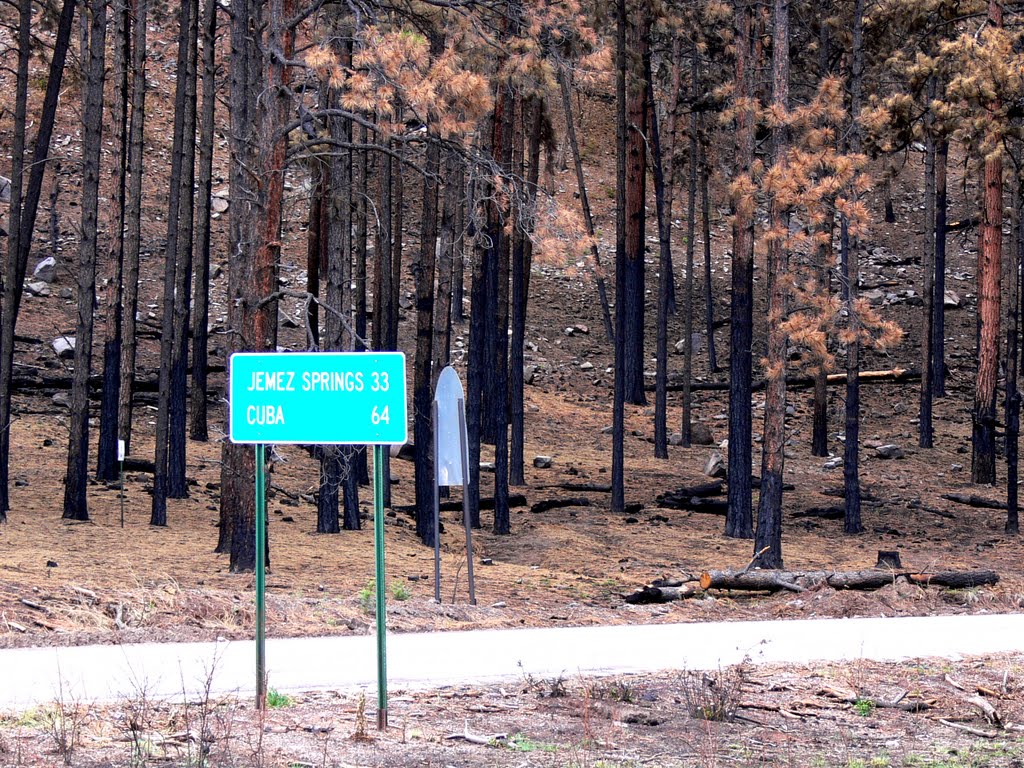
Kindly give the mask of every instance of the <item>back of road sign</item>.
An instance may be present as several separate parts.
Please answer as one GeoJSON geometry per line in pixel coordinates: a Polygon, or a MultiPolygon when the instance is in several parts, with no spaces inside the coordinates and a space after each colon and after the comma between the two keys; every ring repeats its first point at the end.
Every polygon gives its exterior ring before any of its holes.
{"type": "Polygon", "coordinates": [[[408,442],[405,355],[400,352],[315,352],[311,353],[236,353],[230,357],[229,411],[230,438],[234,443],[267,444],[271,443],[398,445],[408,442]]]}
{"type": "Polygon", "coordinates": [[[437,404],[437,455],[435,459],[436,484],[440,486],[463,486],[465,482],[462,470],[464,447],[460,438],[459,409],[464,407],[464,394],[461,382],[454,368],[447,366],[441,371],[435,390],[435,400],[437,404]]]}

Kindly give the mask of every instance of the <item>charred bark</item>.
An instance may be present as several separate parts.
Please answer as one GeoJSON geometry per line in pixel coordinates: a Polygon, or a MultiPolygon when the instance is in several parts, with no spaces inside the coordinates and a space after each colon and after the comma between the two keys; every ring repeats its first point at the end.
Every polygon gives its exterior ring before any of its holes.
{"type": "Polygon", "coordinates": [[[100,156],[102,143],[103,93],[105,76],[106,0],[91,0],[89,7],[89,54],[83,103],[83,128],[81,230],[77,269],[77,315],[73,381],[71,400],[69,446],[63,506],[63,519],[89,520],[87,501],[89,433],[88,382],[91,364],[97,257],[97,221],[99,190],[100,156]]]}

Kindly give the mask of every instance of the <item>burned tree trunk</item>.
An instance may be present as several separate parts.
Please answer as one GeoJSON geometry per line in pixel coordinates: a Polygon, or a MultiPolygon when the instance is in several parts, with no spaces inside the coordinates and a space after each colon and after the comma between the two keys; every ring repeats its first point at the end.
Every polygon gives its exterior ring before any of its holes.
{"type": "Polygon", "coordinates": [[[577,186],[588,236],[592,238],[591,245],[591,255],[594,261],[595,280],[601,305],[606,335],[609,342],[613,342],[614,336],[610,310],[599,250],[596,241],[592,214],[587,191],[580,152],[571,105],[571,88],[567,71],[560,66],[558,73],[567,137],[574,164],[577,181],[577,186]]]}
{"type": "MultiPolygon", "coordinates": [[[[787,287],[785,278],[788,268],[788,241],[789,215],[785,205],[773,193],[770,205],[772,237],[768,245],[768,299],[767,364],[763,432],[761,478],[755,544],[755,560],[761,567],[782,568],[783,564],[781,541],[782,535],[782,491],[785,453],[786,373],[788,338],[784,328],[787,311],[787,287]]],[[[788,110],[790,65],[789,58],[789,0],[775,0],[773,40],[773,106],[777,114],[784,115],[788,110]]],[[[783,125],[773,130],[774,168],[783,178],[787,171],[788,133],[783,125]]]]}
{"type": "Polygon", "coordinates": [[[413,398],[414,402],[414,440],[416,448],[415,474],[416,530],[421,542],[431,547],[434,543],[433,512],[433,498],[436,490],[431,449],[433,443],[431,362],[434,325],[435,272],[438,225],[437,197],[438,193],[437,178],[440,166],[440,146],[436,137],[428,137],[423,186],[420,246],[411,268],[416,290],[416,341],[413,398]]]}
{"type": "Polygon", "coordinates": [[[199,209],[196,224],[196,247],[193,332],[192,341],[192,378],[190,428],[190,439],[204,442],[208,439],[206,390],[208,379],[209,302],[213,149],[216,91],[216,0],[205,0],[201,30],[203,47],[202,66],[202,92],[198,170],[199,177],[198,186],[199,209]]]}
{"type": "Polygon", "coordinates": [[[124,234],[127,150],[128,62],[130,54],[131,27],[128,9],[124,0],[117,0],[112,6],[116,16],[114,27],[115,42],[112,48],[112,72],[116,78],[112,108],[112,122],[114,131],[112,159],[115,166],[114,199],[105,221],[111,238],[109,251],[114,270],[108,289],[103,348],[103,383],[100,414],[100,432],[97,453],[97,479],[110,481],[117,478],[118,405],[120,380],[119,371],[122,342],[124,234]]]}
{"type": "Polygon", "coordinates": [[[132,431],[132,402],[135,372],[137,344],[136,334],[140,260],[142,183],[144,156],[146,38],[148,10],[148,0],[137,0],[133,33],[131,113],[128,155],[128,186],[125,217],[126,221],[124,256],[124,276],[122,345],[119,367],[119,388],[118,415],[119,435],[125,442],[126,452],[130,451],[132,431]]]}
{"type": "MultiPolygon", "coordinates": [[[[996,391],[998,378],[1002,256],[1002,155],[994,151],[1002,142],[995,114],[1001,106],[997,98],[989,107],[988,135],[986,139],[989,154],[984,158],[982,213],[977,273],[979,330],[977,375],[974,401],[972,439],[972,482],[982,484],[994,484],[996,479],[995,467],[996,417],[996,391]]],[[[994,0],[988,0],[988,20],[994,27],[1002,27],[1003,15],[1002,6],[994,0]]]]}
{"type": "MultiPolygon", "coordinates": [[[[64,0],[54,44],[38,131],[34,145],[27,187],[22,203],[18,208],[19,223],[16,250],[9,250],[4,268],[2,322],[0,326],[0,517],[8,511],[11,402],[11,383],[13,375],[15,332],[32,239],[55,120],[66,58],[70,42],[76,0],[64,0]]],[[[15,209],[13,179],[11,209],[15,209]]]]}
{"type": "Polygon", "coordinates": [[[89,433],[88,380],[90,372],[93,334],[93,309],[96,295],[97,229],[100,159],[102,141],[103,93],[105,76],[106,0],[90,0],[89,54],[84,93],[83,122],[84,127],[81,220],[81,233],[77,269],[77,300],[78,309],[70,417],[70,436],[63,506],[63,519],[89,520],[87,501],[89,433]]]}
{"type": "MultiPolygon", "coordinates": [[[[31,28],[32,4],[30,0],[19,0],[18,57],[15,89],[14,132],[12,151],[8,229],[8,250],[5,276],[8,281],[16,278],[16,266],[20,249],[22,199],[27,121],[28,81],[29,61],[31,57],[31,28]]],[[[10,430],[10,384],[12,376],[4,377],[4,394],[0,402],[0,449],[3,453],[0,459],[0,522],[6,522],[9,507],[8,486],[10,430]]],[[[5,374],[8,368],[13,373],[13,343],[17,317],[14,305],[15,286],[9,286],[9,291],[0,290],[3,302],[0,308],[4,325],[2,333],[5,343],[9,328],[11,356],[11,363],[7,363],[4,355],[5,374]]]]}
{"type": "Polygon", "coordinates": [[[751,389],[752,379],[752,356],[754,212],[755,202],[752,195],[741,190],[750,179],[754,158],[755,136],[755,110],[749,102],[753,97],[753,72],[758,64],[753,55],[752,8],[744,1],[737,2],[735,15],[736,39],[735,70],[736,100],[739,105],[736,130],[736,162],[733,197],[731,205],[734,216],[733,226],[730,364],[728,473],[734,480],[728,488],[729,507],[725,530],[727,536],[737,538],[753,538],[752,491],[749,481],[752,461],[751,389]]]}
{"type": "Polygon", "coordinates": [[[647,170],[648,96],[643,62],[649,54],[651,22],[649,0],[634,0],[627,18],[627,102],[626,213],[626,255],[623,294],[616,293],[616,303],[622,303],[625,311],[625,327],[622,335],[616,335],[616,343],[624,348],[624,390],[627,403],[639,405],[647,404],[644,389],[644,345],[646,180],[647,170]]]}

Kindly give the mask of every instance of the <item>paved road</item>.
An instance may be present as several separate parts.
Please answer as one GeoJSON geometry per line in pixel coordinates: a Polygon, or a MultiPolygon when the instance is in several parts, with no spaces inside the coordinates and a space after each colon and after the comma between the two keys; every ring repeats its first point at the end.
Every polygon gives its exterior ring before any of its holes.
{"type": "MultiPolygon", "coordinates": [[[[894,660],[1024,651],[1024,615],[997,615],[702,623],[396,634],[387,639],[390,689],[521,679],[526,672],[535,676],[648,672],[670,669],[711,669],[749,659],[754,663],[856,660],[894,660]]],[[[149,644],[0,650],[0,710],[18,710],[55,700],[62,686],[65,696],[81,701],[107,701],[130,695],[144,685],[150,696],[180,698],[184,690],[191,695],[202,689],[212,667],[211,687],[214,692],[250,694],[255,690],[254,643],[235,641],[216,643],[149,644]]],[[[371,636],[344,637],[272,639],[267,642],[268,684],[280,691],[376,688],[375,637],[371,636]]]]}

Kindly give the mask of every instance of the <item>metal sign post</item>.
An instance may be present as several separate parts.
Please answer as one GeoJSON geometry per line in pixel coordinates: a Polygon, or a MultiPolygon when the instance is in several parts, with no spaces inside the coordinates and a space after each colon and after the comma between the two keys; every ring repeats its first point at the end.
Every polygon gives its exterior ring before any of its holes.
{"type": "Polygon", "coordinates": [[[124,471],[125,447],[125,442],[122,438],[117,440],[117,457],[119,465],[119,484],[120,488],[119,492],[120,502],[120,523],[122,530],[124,527],[124,471]]]}
{"type": "Polygon", "coordinates": [[[265,455],[267,444],[374,445],[374,518],[378,675],[378,729],[387,728],[386,633],[386,594],[384,552],[384,507],[383,446],[408,442],[405,355],[399,352],[362,352],[358,353],[237,353],[231,356],[229,374],[229,422],[231,442],[255,445],[255,523],[257,708],[266,706],[265,605],[267,533],[265,455]]]}
{"type": "MultiPolygon", "coordinates": [[[[467,485],[463,485],[463,518],[466,542],[467,575],[470,599],[471,605],[476,605],[473,563],[472,527],[468,499],[466,491],[467,485]]],[[[458,405],[459,434],[462,447],[461,458],[462,478],[469,478],[468,445],[464,400],[460,397],[458,405]]]]}
{"type": "Polygon", "coordinates": [[[376,597],[377,672],[378,676],[378,730],[386,730],[388,721],[387,708],[386,622],[384,526],[383,501],[384,492],[383,447],[379,445],[374,445],[374,470],[373,481],[374,503],[374,526],[376,597]]]}
{"type": "Polygon", "coordinates": [[[258,711],[266,708],[266,687],[267,681],[265,655],[265,565],[266,539],[265,445],[255,444],[255,580],[256,602],[255,628],[256,636],[256,670],[257,674],[256,703],[258,711]]]}
{"type": "Polygon", "coordinates": [[[447,366],[442,371],[437,382],[433,403],[435,492],[434,497],[435,571],[435,599],[440,602],[439,499],[439,486],[463,486],[463,519],[466,537],[467,574],[471,604],[476,604],[473,565],[472,537],[468,503],[465,491],[465,484],[468,477],[468,444],[465,420],[464,393],[461,382],[454,368],[447,366]]]}

